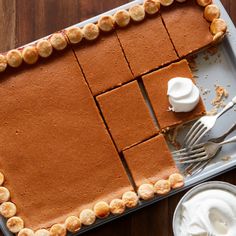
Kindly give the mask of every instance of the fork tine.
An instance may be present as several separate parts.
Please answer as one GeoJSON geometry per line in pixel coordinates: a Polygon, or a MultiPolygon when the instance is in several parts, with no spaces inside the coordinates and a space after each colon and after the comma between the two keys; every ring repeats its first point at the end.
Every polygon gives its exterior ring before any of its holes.
{"type": "Polygon", "coordinates": [[[196,127],[195,129],[194,127],[193,125],[194,130],[193,128],[193,130],[191,128],[190,132],[192,130],[192,131],[190,135],[186,140],[184,143],[185,146],[192,146],[190,144],[192,139],[195,137],[199,130],[200,130],[204,127],[204,123],[203,125],[200,121],[199,123],[196,127]]]}
{"type": "Polygon", "coordinates": [[[188,132],[186,136],[185,135],[184,144],[189,140],[189,138],[194,130],[201,124],[200,120],[199,120],[196,122],[195,123],[188,132]]]}
{"type": "Polygon", "coordinates": [[[205,150],[203,146],[205,145],[203,144],[198,144],[190,148],[187,148],[181,149],[177,151],[172,152],[172,155],[174,159],[179,159],[177,158],[188,156],[202,152],[205,150]]]}
{"type": "Polygon", "coordinates": [[[197,149],[203,147],[204,144],[202,143],[198,144],[197,144],[191,147],[183,148],[172,152],[173,155],[180,153],[187,152],[197,149]]]}
{"type": "Polygon", "coordinates": [[[192,173],[192,175],[198,174],[203,171],[208,164],[211,160],[212,159],[207,160],[199,163],[201,164],[197,167],[199,168],[195,168],[195,169],[192,173]]]}
{"type": "Polygon", "coordinates": [[[174,154],[173,157],[175,160],[182,160],[184,158],[188,158],[186,157],[193,158],[195,157],[195,154],[200,154],[204,152],[205,152],[205,151],[204,147],[200,147],[202,148],[195,149],[191,151],[187,152],[183,152],[174,154]]]}
{"type": "Polygon", "coordinates": [[[205,169],[205,168],[209,163],[209,161],[210,163],[212,159],[210,158],[211,159],[201,162],[197,163],[193,163],[189,165],[191,166],[189,171],[189,169],[186,171],[191,172],[188,174],[193,175],[197,174],[199,173],[205,169]]]}
{"type": "Polygon", "coordinates": [[[206,128],[203,124],[203,126],[195,135],[192,139],[191,141],[190,139],[189,146],[193,146],[196,142],[200,140],[200,139],[207,131],[207,126],[206,128]]]}
{"type": "Polygon", "coordinates": [[[205,151],[205,150],[196,154],[190,155],[187,154],[187,156],[180,157],[178,160],[180,163],[186,163],[183,161],[192,160],[198,160],[198,159],[206,156],[207,155],[205,151]]]}
{"type": "Polygon", "coordinates": [[[208,129],[206,129],[198,138],[195,142],[196,143],[198,143],[199,139],[200,141],[202,137],[207,133],[208,129]]]}
{"type": "Polygon", "coordinates": [[[185,135],[184,144],[185,142],[189,137],[196,127],[200,124],[201,124],[200,120],[198,120],[198,122],[197,120],[188,132],[186,136],[185,135]]]}
{"type": "Polygon", "coordinates": [[[200,157],[195,159],[187,160],[180,161],[180,163],[184,164],[188,164],[197,162],[201,162],[204,161],[209,160],[209,156],[207,154],[206,156],[206,152],[205,155],[202,157],[200,157]]]}
{"type": "Polygon", "coordinates": [[[173,156],[175,158],[173,159],[179,160],[180,158],[187,157],[189,156],[187,152],[183,152],[185,153],[179,153],[173,156]]]}
{"type": "Polygon", "coordinates": [[[194,170],[200,166],[201,164],[201,162],[197,162],[199,163],[192,163],[188,165],[185,169],[183,173],[185,175],[193,175],[194,170]]]}
{"type": "Polygon", "coordinates": [[[186,150],[186,148],[182,148],[184,149],[180,149],[176,151],[173,151],[172,154],[173,155],[183,152],[187,151],[186,150]]]}
{"type": "Polygon", "coordinates": [[[198,149],[204,146],[204,143],[198,143],[200,144],[196,144],[190,147],[189,146],[189,150],[193,150],[198,149]]]}

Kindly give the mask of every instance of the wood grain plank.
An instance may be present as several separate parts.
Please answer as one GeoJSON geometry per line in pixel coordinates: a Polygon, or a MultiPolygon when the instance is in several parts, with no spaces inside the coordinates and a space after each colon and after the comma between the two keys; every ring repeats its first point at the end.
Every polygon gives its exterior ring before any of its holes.
{"type": "Polygon", "coordinates": [[[17,0],[7,0],[9,1],[4,0],[0,0],[0,43],[0,52],[3,52],[15,47],[15,39],[16,21],[16,6],[15,1],[17,0]]]}
{"type": "Polygon", "coordinates": [[[226,10],[229,14],[231,17],[231,18],[235,25],[236,23],[236,1],[234,0],[221,0],[221,1],[224,6],[226,10]]]}
{"type": "Polygon", "coordinates": [[[27,43],[59,30],[101,13],[128,2],[127,0],[83,0],[79,1],[73,0],[59,0],[61,1],[53,0],[42,0],[34,1],[22,0],[16,2],[17,15],[16,18],[17,25],[16,29],[17,46],[19,46],[27,43]]]}

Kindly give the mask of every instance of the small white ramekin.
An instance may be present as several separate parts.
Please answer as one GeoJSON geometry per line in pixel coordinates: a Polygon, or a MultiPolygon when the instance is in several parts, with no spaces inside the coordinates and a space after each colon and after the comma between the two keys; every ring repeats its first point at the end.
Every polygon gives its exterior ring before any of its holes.
{"type": "Polygon", "coordinates": [[[174,235],[175,236],[179,236],[180,234],[181,213],[182,211],[182,204],[187,201],[200,192],[211,189],[217,189],[227,191],[235,195],[236,197],[236,186],[228,183],[227,182],[215,181],[210,181],[198,185],[193,188],[186,193],[179,202],[175,210],[173,218],[172,224],[174,235]]]}

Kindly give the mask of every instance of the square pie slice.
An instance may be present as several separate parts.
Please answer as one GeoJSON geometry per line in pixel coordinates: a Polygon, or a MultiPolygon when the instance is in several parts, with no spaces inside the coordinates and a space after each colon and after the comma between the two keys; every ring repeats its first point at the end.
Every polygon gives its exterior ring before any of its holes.
{"type": "Polygon", "coordinates": [[[171,127],[184,123],[191,121],[205,114],[206,110],[201,98],[196,108],[190,112],[173,112],[168,110],[170,106],[167,94],[168,82],[171,79],[175,77],[184,77],[192,79],[194,83],[195,82],[187,61],[183,60],[176,63],[171,64],[171,65],[156,71],[147,75],[143,76],[143,82],[147,93],[153,108],[159,125],[161,129],[165,129],[171,127]]]}
{"type": "Polygon", "coordinates": [[[4,184],[11,193],[11,201],[17,205],[17,215],[23,219],[26,227],[34,229],[47,228],[56,223],[63,223],[67,216],[77,215],[85,208],[92,208],[95,203],[100,200],[109,201],[115,198],[120,198],[122,194],[132,188],[118,155],[99,114],[97,107],[84,79],[72,50],[68,50],[63,53],[56,53],[46,61],[42,61],[35,66],[23,67],[17,73],[8,71],[1,77],[0,86],[0,95],[3,99],[0,104],[0,170],[5,176],[6,180],[4,184]]]}
{"type": "Polygon", "coordinates": [[[125,29],[117,29],[117,34],[127,59],[135,77],[141,75],[161,66],[177,59],[178,58],[176,54],[173,46],[170,40],[167,32],[163,24],[160,16],[156,16],[154,17],[145,19],[142,23],[138,24],[131,24],[125,29]]]}
{"type": "Polygon", "coordinates": [[[116,35],[117,34],[113,33],[108,35],[103,34],[94,42],[83,42],[79,47],[74,47],[76,55],[84,73],[85,77],[94,96],[124,83],[132,80],[133,76],[131,71],[125,58],[118,40],[116,35]]]}
{"type": "Polygon", "coordinates": [[[118,150],[120,151],[130,146],[149,138],[159,132],[153,121],[150,113],[138,85],[137,80],[121,87],[108,92],[97,97],[98,102],[105,120],[115,143],[116,143],[118,150]]]}
{"type": "Polygon", "coordinates": [[[178,170],[172,157],[164,137],[162,134],[157,136],[137,145],[126,150],[123,153],[129,169],[137,187],[144,183],[149,183],[153,184],[157,181],[163,179],[167,179],[172,174],[178,172],[178,170]]]}
{"type": "Polygon", "coordinates": [[[210,31],[210,23],[203,17],[204,8],[198,5],[195,0],[189,0],[183,3],[174,2],[171,6],[166,8],[162,8],[161,15],[174,46],[180,58],[186,55],[196,51],[210,44],[213,40],[213,36],[210,31]]]}

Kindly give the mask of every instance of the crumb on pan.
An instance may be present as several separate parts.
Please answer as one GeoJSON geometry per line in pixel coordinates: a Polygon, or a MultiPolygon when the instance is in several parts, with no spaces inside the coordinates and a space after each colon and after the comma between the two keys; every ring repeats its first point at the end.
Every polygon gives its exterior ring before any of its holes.
{"type": "Polygon", "coordinates": [[[214,107],[209,111],[207,111],[207,115],[211,115],[210,116],[216,115],[218,110],[216,110],[218,109],[214,107]]]}
{"type": "Polygon", "coordinates": [[[225,162],[230,161],[231,160],[231,156],[224,156],[226,157],[222,157],[221,160],[225,162]]]}
{"type": "Polygon", "coordinates": [[[228,96],[229,95],[227,90],[223,87],[219,85],[215,85],[215,88],[216,96],[211,102],[212,105],[216,108],[224,107],[225,105],[224,100],[225,102],[225,100],[228,96]]]}

